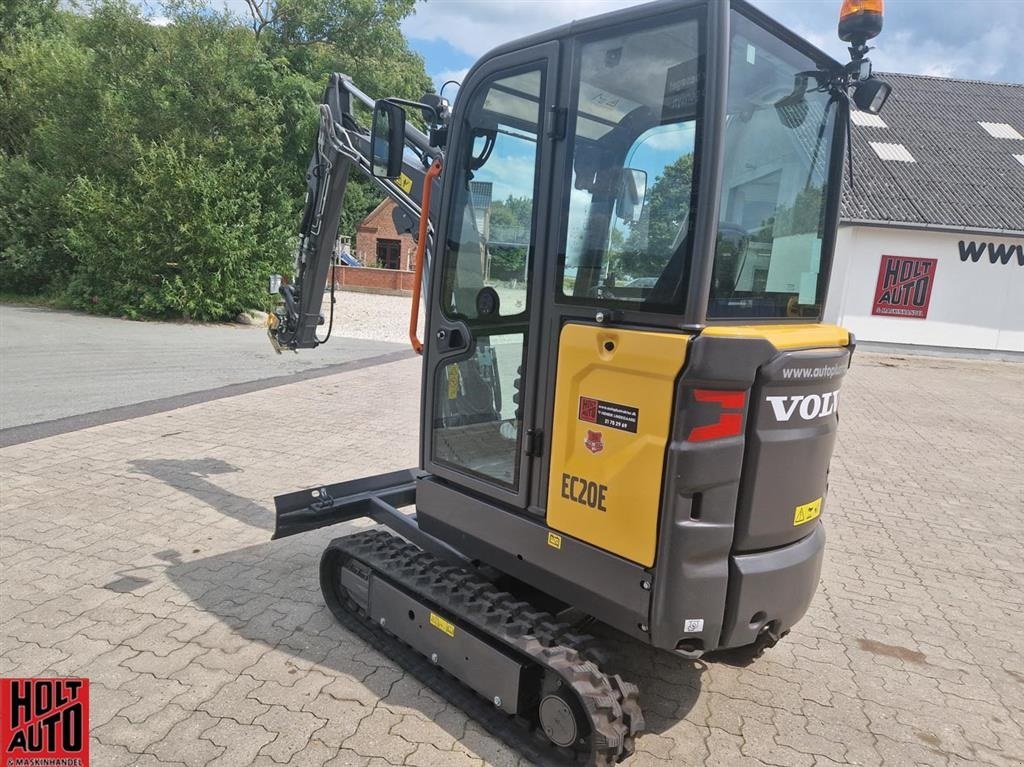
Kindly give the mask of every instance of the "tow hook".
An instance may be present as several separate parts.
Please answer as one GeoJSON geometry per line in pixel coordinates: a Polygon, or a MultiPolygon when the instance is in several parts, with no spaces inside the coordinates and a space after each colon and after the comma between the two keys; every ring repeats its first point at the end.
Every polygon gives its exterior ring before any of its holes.
{"type": "Polygon", "coordinates": [[[768,623],[761,631],[758,635],[754,643],[753,650],[753,657],[758,658],[762,656],[764,651],[773,647],[784,637],[790,632],[788,631],[777,633],[776,623],[768,623]]]}

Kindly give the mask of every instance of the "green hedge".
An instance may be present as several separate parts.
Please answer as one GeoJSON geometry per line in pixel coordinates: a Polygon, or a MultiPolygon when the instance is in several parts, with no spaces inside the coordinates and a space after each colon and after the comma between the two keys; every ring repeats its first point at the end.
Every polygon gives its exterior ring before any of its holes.
{"type": "MultiPolygon", "coordinates": [[[[0,290],[8,293],[47,294],[85,310],[131,317],[183,317],[198,320],[228,319],[245,309],[267,307],[266,275],[290,271],[320,93],[330,71],[348,71],[369,88],[387,89],[389,95],[419,96],[429,84],[420,59],[406,49],[397,24],[412,8],[411,0],[316,0],[288,7],[288,24],[272,22],[257,33],[241,19],[193,5],[175,14],[171,25],[155,27],[140,16],[136,5],[104,2],[81,14],[48,9],[19,16],[0,45],[0,290]],[[366,38],[354,48],[337,27],[323,28],[322,18],[343,18],[357,13],[361,22],[346,33],[366,38]],[[367,55],[375,40],[389,42],[376,58],[367,55]],[[346,54],[347,49],[359,50],[359,61],[346,54]],[[374,8],[391,12],[367,16],[374,8]]],[[[343,233],[350,230],[380,199],[357,181],[343,213],[343,233]]]]}

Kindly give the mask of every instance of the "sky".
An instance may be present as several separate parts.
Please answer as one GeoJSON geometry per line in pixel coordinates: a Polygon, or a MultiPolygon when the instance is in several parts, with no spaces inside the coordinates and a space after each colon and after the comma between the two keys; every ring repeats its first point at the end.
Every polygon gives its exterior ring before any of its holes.
{"type": "MultiPolygon", "coordinates": [[[[876,70],[1024,84],[1024,0],[886,0],[885,29],[873,43],[875,48],[870,55],[876,70]]],[[[402,27],[413,48],[425,58],[427,70],[439,88],[446,79],[461,80],[474,61],[493,47],[510,40],[560,24],[639,3],[634,0],[431,0],[419,3],[415,15],[406,20],[402,27]]],[[[753,0],[755,5],[841,61],[849,60],[846,48],[835,35],[840,0],[753,0]]]]}

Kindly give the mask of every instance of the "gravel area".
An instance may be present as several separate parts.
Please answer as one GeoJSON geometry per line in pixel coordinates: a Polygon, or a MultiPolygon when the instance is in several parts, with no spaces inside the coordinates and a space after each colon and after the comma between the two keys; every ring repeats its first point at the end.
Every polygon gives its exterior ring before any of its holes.
{"type": "MultiPolygon", "coordinates": [[[[334,332],[343,337],[401,343],[408,343],[408,318],[411,305],[411,296],[382,295],[344,290],[336,291],[335,324],[334,332]]],[[[325,294],[323,309],[326,318],[329,312],[329,294],[325,294]]],[[[420,328],[422,328],[422,307],[420,328]]]]}

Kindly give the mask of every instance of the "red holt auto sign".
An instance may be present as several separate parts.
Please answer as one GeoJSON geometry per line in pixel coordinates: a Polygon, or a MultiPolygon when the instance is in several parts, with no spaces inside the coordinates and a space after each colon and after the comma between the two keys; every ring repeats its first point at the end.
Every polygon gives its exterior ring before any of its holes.
{"type": "Polygon", "coordinates": [[[936,259],[882,255],[872,310],[872,315],[925,319],[927,316],[937,263],[936,259]]]}

